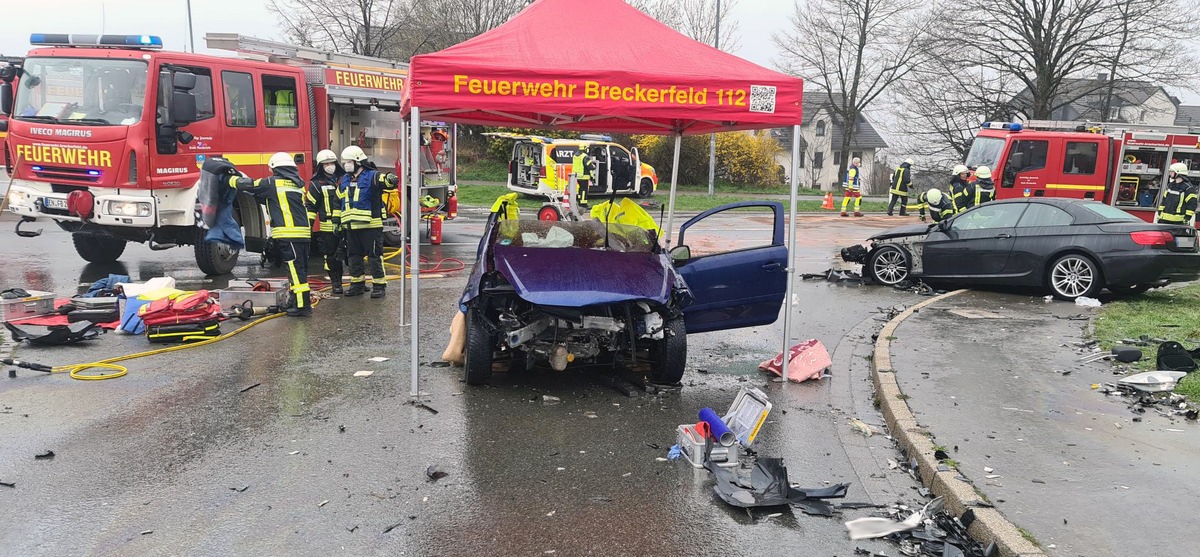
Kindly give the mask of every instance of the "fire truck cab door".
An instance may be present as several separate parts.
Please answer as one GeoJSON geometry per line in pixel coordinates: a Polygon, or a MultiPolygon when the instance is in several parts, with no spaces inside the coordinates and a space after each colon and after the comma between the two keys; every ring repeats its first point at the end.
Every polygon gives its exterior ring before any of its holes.
{"type": "Polygon", "coordinates": [[[1000,184],[1000,188],[1014,188],[1020,192],[1026,197],[1042,197],[1047,195],[1046,190],[1047,182],[1045,172],[1050,151],[1050,139],[1018,139],[1013,140],[1008,150],[1007,155],[1002,165],[1003,169],[1000,184]]]}

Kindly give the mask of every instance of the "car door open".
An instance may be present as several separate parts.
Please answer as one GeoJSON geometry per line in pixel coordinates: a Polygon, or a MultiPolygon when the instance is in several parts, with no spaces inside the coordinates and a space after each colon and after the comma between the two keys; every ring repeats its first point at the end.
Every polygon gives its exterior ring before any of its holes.
{"type": "Polygon", "coordinates": [[[783,242],[783,204],[776,202],[749,201],[724,205],[707,211],[689,220],[680,227],[679,246],[671,253],[687,252],[686,258],[677,261],[678,271],[688,285],[695,301],[685,309],[687,333],[693,333],[772,324],[777,318],[785,295],[788,252],[783,242]],[[707,231],[727,232],[718,236],[707,231]]]}

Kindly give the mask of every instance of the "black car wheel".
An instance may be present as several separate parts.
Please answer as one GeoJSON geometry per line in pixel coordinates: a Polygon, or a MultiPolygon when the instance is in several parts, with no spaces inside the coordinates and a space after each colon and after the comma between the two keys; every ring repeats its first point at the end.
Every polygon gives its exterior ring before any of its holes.
{"type": "Polygon", "coordinates": [[[1057,259],[1050,267],[1048,275],[1048,284],[1054,296],[1059,299],[1070,301],[1082,296],[1093,297],[1103,288],[1103,280],[1096,264],[1089,257],[1079,254],[1067,254],[1057,259]]]}
{"type": "Polygon", "coordinates": [[[464,377],[467,385],[484,385],[491,379],[494,350],[494,335],[482,315],[478,306],[469,308],[466,317],[466,346],[464,362],[464,377]]]}
{"type": "Polygon", "coordinates": [[[911,264],[907,252],[896,246],[886,245],[877,249],[869,256],[866,267],[871,276],[878,282],[887,286],[893,286],[907,279],[911,270],[911,264]]]}
{"type": "Polygon", "coordinates": [[[1113,294],[1121,296],[1135,295],[1147,292],[1152,287],[1146,283],[1142,285],[1121,285],[1123,286],[1110,285],[1107,287],[1113,294]]]}
{"type": "Polygon", "coordinates": [[[643,198],[647,198],[651,197],[654,191],[653,183],[650,178],[643,178],[640,182],[637,192],[638,197],[643,198]]]}
{"type": "Polygon", "coordinates": [[[650,378],[653,382],[661,384],[676,384],[681,380],[685,370],[687,355],[687,338],[685,320],[680,316],[666,320],[664,327],[664,338],[656,342],[651,348],[650,354],[653,364],[650,374],[650,378]]]}
{"type": "Polygon", "coordinates": [[[79,256],[91,263],[110,263],[116,261],[123,253],[126,247],[126,241],[117,239],[83,234],[72,234],[72,241],[79,256]]]}

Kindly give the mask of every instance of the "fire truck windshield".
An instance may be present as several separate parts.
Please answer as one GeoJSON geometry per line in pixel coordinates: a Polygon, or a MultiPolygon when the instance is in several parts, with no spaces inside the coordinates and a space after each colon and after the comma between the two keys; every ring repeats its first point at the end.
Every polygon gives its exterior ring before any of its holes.
{"type": "Polygon", "coordinates": [[[975,138],[972,145],[965,162],[966,166],[973,168],[980,166],[985,166],[994,169],[1003,151],[1005,144],[1005,140],[1001,138],[981,136],[975,138]]]}
{"type": "Polygon", "coordinates": [[[137,123],[142,117],[147,84],[147,63],[139,60],[45,57],[25,59],[12,114],[15,119],[22,120],[75,125],[129,125],[137,123]]]}

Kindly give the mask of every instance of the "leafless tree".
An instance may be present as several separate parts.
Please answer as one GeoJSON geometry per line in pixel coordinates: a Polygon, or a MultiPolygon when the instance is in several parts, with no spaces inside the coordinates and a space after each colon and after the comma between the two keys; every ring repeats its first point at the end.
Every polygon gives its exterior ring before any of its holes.
{"type": "Polygon", "coordinates": [[[840,150],[839,178],[845,174],[857,121],[862,113],[887,90],[910,73],[921,52],[918,46],[918,37],[922,36],[925,16],[920,0],[796,0],[791,29],[774,37],[784,56],[778,65],[784,70],[801,77],[818,88],[843,126],[841,145],[833,147],[840,150]]]}
{"type": "Polygon", "coordinates": [[[280,17],[285,34],[290,40],[306,45],[337,52],[383,57],[387,54],[388,44],[401,30],[407,7],[403,0],[270,0],[268,7],[280,17]]]}
{"type": "MultiPolygon", "coordinates": [[[[712,46],[717,38],[717,0],[627,0],[628,3],[664,24],[697,41],[712,46]]],[[[739,25],[732,13],[739,0],[720,0],[720,40],[719,49],[728,52],[736,51],[740,46],[739,25]]]]}
{"type": "Polygon", "coordinates": [[[1105,42],[1101,64],[1108,77],[1101,93],[1100,114],[1106,119],[1114,105],[1115,96],[1120,89],[1132,82],[1147,82],[1159,84],[1189,85],[1199,66],[1189,44],[1200,34],[1200,26],[1195,18],[1182,14],[1195,14],[1200,5],[1196,0],[1110,0],[1107,9],[1112,28],[1105,42]]]}

